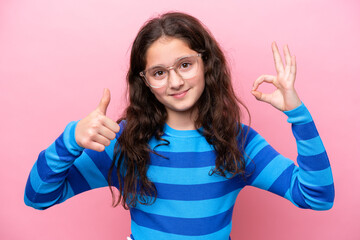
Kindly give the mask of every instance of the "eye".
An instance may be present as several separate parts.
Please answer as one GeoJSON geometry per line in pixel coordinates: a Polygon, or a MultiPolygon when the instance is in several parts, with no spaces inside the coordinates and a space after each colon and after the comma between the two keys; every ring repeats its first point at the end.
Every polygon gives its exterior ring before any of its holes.
{"type": "Polygon", "coordinates": [[[189,62],[183,62],[182,64],[181,62],[180,68],[184,69],[189,68],[192,64],[189,62]]]}
{"type": "Polygon", "coordinates": [[[164,71],[160,70],[156,71],[154,71],[153,74],[153,76],[158,77],[162,76],[164,73],[164,71]]]}

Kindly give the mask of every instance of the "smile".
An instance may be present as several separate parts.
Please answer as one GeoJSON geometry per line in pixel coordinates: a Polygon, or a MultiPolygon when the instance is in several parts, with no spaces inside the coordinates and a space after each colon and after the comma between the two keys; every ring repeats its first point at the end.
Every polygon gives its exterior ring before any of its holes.
{"type": "Polygon", "coordinates": [[[189,90],[188,88],[187,90],[179,92],[180,93],[170,94],[170,96],[177,98],[182,98],[186,95],[189,90]]]}

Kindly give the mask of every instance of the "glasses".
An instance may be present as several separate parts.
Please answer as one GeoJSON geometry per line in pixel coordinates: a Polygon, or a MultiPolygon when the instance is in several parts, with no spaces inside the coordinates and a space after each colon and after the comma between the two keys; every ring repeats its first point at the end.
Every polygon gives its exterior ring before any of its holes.
{"type": "Polygon", "coordinates": [[[183,79],[189,79],[194,77],[198,74],[199,64],[198,58],[202,55],[199,53],[196,54],[182,57],[177,60],[172,66],[168,67],[161,65],[155,66],[141,72],[140,71],[140,76],[144,78],[149,85],[153,88],[159,88],[167,84],[169,76],[170,70],[172,69],[183,79]]]}

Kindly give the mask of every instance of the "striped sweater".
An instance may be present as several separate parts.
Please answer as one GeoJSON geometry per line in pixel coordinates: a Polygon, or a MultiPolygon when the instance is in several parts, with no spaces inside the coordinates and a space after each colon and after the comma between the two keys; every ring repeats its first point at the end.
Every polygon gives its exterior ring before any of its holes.
{"type": "MultiPolygon", "coordinates": [[[[253,173],[245,179],[239,175],[229,179],[215,174],[209,175],[210,170],[215,167],[216,154],[213,148],[197,130],[175,130],[165,124],[163,138],[168,140],[170,144],[156,147],[156,151],[169,159],[152,154],[147,174],[150,180],[154,182],[158,193],[158,197],[153,205],[144,205],[140,204],[130,209],[132,238],[138,240],[157,240],[161,239],[182,240],[225,240],[229,239],[232,225],[232,214],[235,202],[239,192],[246,186],[253,186],[272,192],[289,200],[298,207],[319,210],[326,210],[331,208],[334,200],[334,189],[332,173],[327,155],[311,116],[303,103],[299,108],[284,112],[288,117],[288,122],[292,123],[292,129],[297,145],[298,155],[297,160],[298,166],[291,160],[286,158],[273,149],[258,133],[248,126],[243,125],[245,131],[249,130],[245,143],[246,161],[246,172],[253,173]]],[[[111,164],[116,139],[101,153],[79,147],[75,140],[75,129],[77,122],[70,122],[59,138],[45,150],[41,152],[29,175],[26,186],[24,199],[26,204],[37,209],[45,209],[51,206],[62,202],[75,195],[91,189],[108,186],[107,177],[108,170],[111,164]]],[[[152,148],[160,143],[155,139],[151,139],[149,143],[152,148]]],[[[115,169],[112,176],[114,185],[118,187],[115,169]]],[[[120,135],[124,125],[120,123],[121,128],[120,135]]]]}

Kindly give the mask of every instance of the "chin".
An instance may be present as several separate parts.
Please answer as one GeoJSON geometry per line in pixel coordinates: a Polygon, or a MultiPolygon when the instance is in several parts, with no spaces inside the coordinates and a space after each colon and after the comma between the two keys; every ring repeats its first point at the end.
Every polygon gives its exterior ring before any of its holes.
{"type": "Polygon", "coordinates": [[[176,112],[187,112],[193,109],[192,107],[184,107],[182,108],[169,108],[169,110],[176,112]]]}
{"type": "Polygon", "coordinates": [[[177,112],[188,112],[193,110],[195,106],[195,104],[191,104],[187,105],[187,103],[185,106],[185,104],[181,106],[177,105],[179,106],[166,106],[166,108],[172,111],[177,112]]]}

